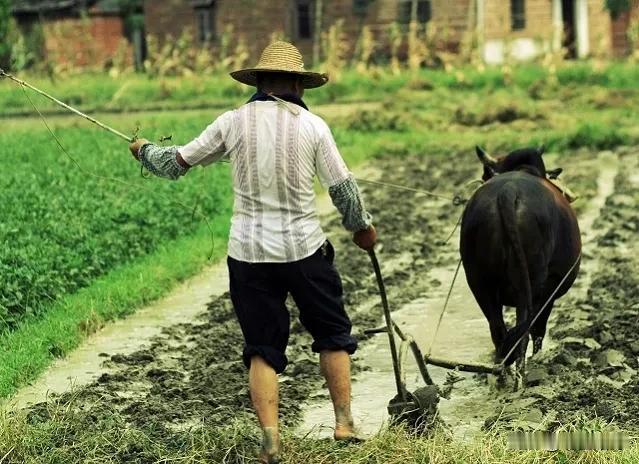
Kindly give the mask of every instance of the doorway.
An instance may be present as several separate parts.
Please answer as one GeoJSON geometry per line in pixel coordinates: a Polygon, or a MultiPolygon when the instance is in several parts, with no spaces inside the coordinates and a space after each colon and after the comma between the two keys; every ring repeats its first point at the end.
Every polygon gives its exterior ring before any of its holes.
{"type": "Polygon", "coordinates": [[[562,42],[562,47],[567,50],[566,58],[571,59],[577,58],[577,37],[575,11],[575,0],[562,0],[563,35],[562,42]]]}

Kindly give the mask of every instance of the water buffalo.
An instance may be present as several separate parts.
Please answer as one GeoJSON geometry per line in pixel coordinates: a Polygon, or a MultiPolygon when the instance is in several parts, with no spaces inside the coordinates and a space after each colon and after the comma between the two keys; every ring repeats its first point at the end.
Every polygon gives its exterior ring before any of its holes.
{"type": "Polygon", "coordinates": [[[518,373],[523,374],[529,332],[533,340],[533,354],[541,349],[547,322],[555,300],[565,294],[571,287],[578,273],[581,245],[580,232],[575,214],[568,201],[557,187],[547,180],[547,172],[542,158],[543,150],[530,148],[517,150],[500,159],[494,159],[477,146],[477,154],[484,166],[483,184],[470,199],[463,214],[461,228],[460,250],[468,284],[489,323],[491,335],[498,358],[503,359],[515,345],[520,337],[524,337],[519,347],[506,360],[507,365],[518,359],[518,373]],[[503,306],[516,307],[516,327],[506,329],[502,312],[503,306]],[[567,274],[569,275],[534,324],[533,319],[567,274]]]}

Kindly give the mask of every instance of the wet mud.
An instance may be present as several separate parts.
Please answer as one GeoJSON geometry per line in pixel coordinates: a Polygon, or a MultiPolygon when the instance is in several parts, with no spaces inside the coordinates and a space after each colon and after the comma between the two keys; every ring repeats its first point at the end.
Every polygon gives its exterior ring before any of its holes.
{"type": "MultiPolygon", "coordinates": [[[[449,417],[466,414],[474,401],[487,400],[475,419],[485,426],[525,428],[552,427],[570,420],[599,417],[614,422],[624,429],[639,430],[639,381],[637,377],[639,349],[639,294],[637,244],[639,185],[635,150],[625,149],[610,154],[621,166],[593,221],[591,243],[584,256],[584,263],[597,262],[590,275],[556,305],[550,324],[550,339],[542,352],[530,361],[527,387],[515,393],[483,375],[471,375],[450,393],[467,399],[450,410],[449,417]]],[[[146,431],[149,435],[164,442],[184,443],[192,427],[224,427],[236,420],[255,423],[247,390],[247,372],[241,361],[242,337],[227,293],[212,298],[204,310],[191,321],[166,327],[136,352],[104,353],[104,372],[92,382],[30,407],[30,420],[42,423],[52,419],[52,404],[65,404],[94,427],[117,419],[146,431]]],[[[450,283],[442,280],[451,274],[436,271],[455,267],[458,258],[456,236],[446,243],[463,209],[448,200],[362,183],[367,204],[374,215],[380,239],[378,253],[393,309],[414,308],[402,321],[418,332],[421,304],[432,295],[440,299],[450,283]]],[[[342,275],[346,301],[363,354],[376,342],[362,332],[380,324],[379,296],[368,256],[353,245],[334,214],[325,223],[325,228],[336,248],[336,265],[342,275]]],[[[473,188],[464,186],[479,176],[480,170],[473,152],[447,156],[395,157],[372,162],[385,181],[450,195],[458,193],[468,196],[473,188]]],[[[318,401],[328,402],[318,367],[318,357],[310,350],[311,340],[298,321],[294,304],[290,302],[292,326],[288,355],[290,363],[281,380],[281,416],[286,424],[299,427],[305,410],[318,401]]],[[[598,193],[598,166],[607,161],[594,152],[578,151],[551,158],[564,168],[564,181],[582,197],[575,205],[579,214],[585,214],[598,193]]],[[[372,356],[355,356],[354,366],[358,379],[365,379],[376,359],[372,356]]],[[[469,337],[479,336],[488,341],[488,329],[480,314],[472,313],[469,337]]],[[[438,349],[445,352],[455,327],[450,327],[438,335],[438,349]]],[[[369,393],[385,403],[395,394],[384,385],[369,393]]],[[[457,296],[460,308],[471,295],[463,292],[457,296]]],[[[427,344],[428,332],[413,334],[427,344]]],[[[486,361],[487,353],[479,353],[474,361],[486,361]]],[[[462,276],[456,287],[467,286],[462,276]]],[[[461,346],[464,339],[455,339],[453,344],[461,346]]]]}

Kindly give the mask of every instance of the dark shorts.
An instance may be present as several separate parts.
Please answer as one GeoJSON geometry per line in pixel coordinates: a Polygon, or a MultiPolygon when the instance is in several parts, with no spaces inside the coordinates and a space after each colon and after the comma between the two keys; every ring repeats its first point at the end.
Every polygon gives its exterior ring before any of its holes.
{"type": "Polygon", "coordinates": [[[299,310],[300,321],[313,337],[312,351],[343,351],[353,354],[358,346],[356,340],[351,334],[351,322],[344,308],[342,283],[339,275],[333,264],[334,249],[328,241],[312,255],[302,260],[289,263],[247,263],[228,257],[231,299],[245,339],[243,358],[245,366],[249,367],[252,356],[259,355],[279,373],[283,372],[287,364],[285,352],[288,343],[290,327],[290,315],[285,303],[290,292],[299,310]]]}

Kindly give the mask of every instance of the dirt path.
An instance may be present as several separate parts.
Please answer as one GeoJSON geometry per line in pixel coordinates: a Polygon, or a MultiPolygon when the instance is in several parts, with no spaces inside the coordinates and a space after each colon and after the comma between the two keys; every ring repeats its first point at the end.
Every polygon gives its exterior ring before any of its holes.
{"type": "MultiPolygon", "coordinates": [[[[553,314],[550,336],[554,339],[530,365],[529,387],[517,393],[498,388],[482,375],[464,375],[448,399],[441,402],[441,415],[460,437],[471,434],[487,423],[524,428],[558,424],[581,414],[611,418],[624,427],[635,427],[639,409],[639,383],[635,379],[639,341],[635,326],[639,317],[636,236],[639,220],[636,209],[639,193],[635,150],[621,150],[613,155],[576,151],[557,159],[566,172],[565,181],[583,197],[576,205],[586,240],[584,267],[578,286],[558,304],[553,314]]],[[[116,415],[133,426],[147,429],[153,438],[172,444],[188,438],[188,427],[228,427],[229,418],[254,423],[246,388],[246,371],[239,361],[243,341],[227,295],[216,292],[203,311],[193,309],[193,318],[176,324],[171,322],[138,349],[104,359],[106,371],[73,393],[54,398],[80,414],[89,414],[96,427],[116,415]]],[[[375,216],[380,236],[379,255],[396,320],[427,350],[458,258],[456,237],[447,245],[442,245],[462,211],[447,202],[370,185],[363,185],[368,203],[375,216]]],[[[374,432],[385,418],[386,403],[395,394],[385,336],[363,336],[362,330],[380,325],[379,295],[367,256],[355,249],[334,215],[324,221],[337,251],[336,263],[343,276],[347,304],[362,345],[354,363],[358,378],[354,388],[356,414],[365,431],[374,432]]],[[[282,415],[286,423],[327,433],[331,424],[330,410],[308,337],[297,322],[292,304],[293,326],[288,356],[292,364],[281,379],[282,415]]],[[[479,169],[473,153],[461,155],[380,159],[373,164],[385,180],[417,188],[449,193],[478,175],[479,169]]],[[[489,361],[492,350],[486,323],[460,276],[432,353],[463,360],[489,361]]],[[[42,404],[32,407],[32,416],[45,423],[50,418],[50,408],[42,404]]],[[[441,384],[449,373],[432,367],[432,376],[441,384]]],[[[408,378],[414,386],[418,385],[414,371],[408,378]]]]}

